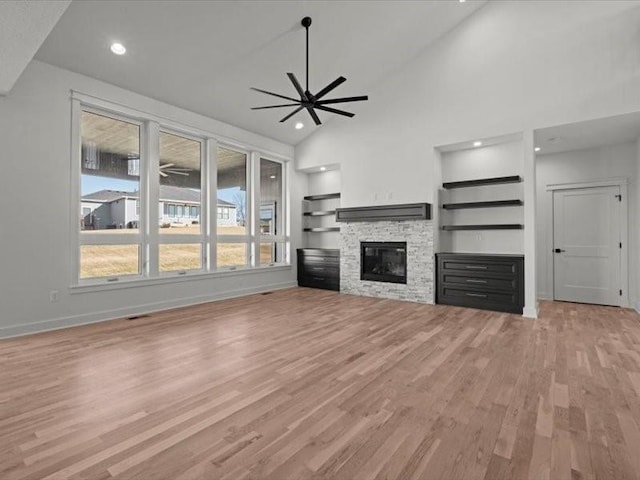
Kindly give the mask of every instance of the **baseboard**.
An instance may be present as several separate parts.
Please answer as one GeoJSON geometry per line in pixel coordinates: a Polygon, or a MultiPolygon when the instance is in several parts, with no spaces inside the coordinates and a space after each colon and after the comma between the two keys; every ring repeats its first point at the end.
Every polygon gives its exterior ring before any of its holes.
{"type": "Polygon", "coordinates": [[[4,339],[72,327],[91,324],[111,320],[120,319],[135,315],[149,314],[168,309],[189,306],[238,297],[269,291],[285,289],[297,286],[297,282],[293,281],[255,287],[240,289],[209,295],[203,295],[145,304],[132,307],[127,307],[59,318],[20,325],[16,325],[5,327],[0,327],[0,339],[4,339]]]}
{"type": "Polygon", "coordinates": [[[551,301],[553,300],[553,296],[550,294],[542,292],[544,293],[537,292],[539,293],[537,294],[538,300],[546,300],[551,301]]]}
{"type": "Polygon", "coordinates": [[[538,303],[536,302],[534,306],[524,307],[522,316],[526,318],[529,318],[534,319],[538,318],[538,303]]]}
{"type": "Polygon", "coordinates": [[[637,301],[635,307],[635,311],[640,314],[640,301],[637,301]]]}

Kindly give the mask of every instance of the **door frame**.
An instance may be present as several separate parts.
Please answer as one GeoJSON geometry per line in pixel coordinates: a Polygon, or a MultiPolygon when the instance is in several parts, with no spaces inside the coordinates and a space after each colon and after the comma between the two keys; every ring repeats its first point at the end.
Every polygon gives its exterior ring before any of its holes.
{"type": "Polygon", "coordinates": [[[548,247],[546,252],[547,258],[547,265],[551,265],[551,271],[547,273],[547,279],[550,280],[549,286],[551,299],[555,299],[555,258],[552,251],[554,246],[554,207],[553,195],[554,191],[614,186],[619,187],[622,198],[620,204],[620,216],[619,220],[622,245],[620,260],[620,287],[623,293],[620,299],[620,307],[629,308],[629,260],[628,251],[629,245],[628,212],[628,179],[623,177],[572,183],[552,184],[546,184],[546,190],[549,197],[547,204],[549,209],[547,217],[547,234],[546,243],[548,247]]]}

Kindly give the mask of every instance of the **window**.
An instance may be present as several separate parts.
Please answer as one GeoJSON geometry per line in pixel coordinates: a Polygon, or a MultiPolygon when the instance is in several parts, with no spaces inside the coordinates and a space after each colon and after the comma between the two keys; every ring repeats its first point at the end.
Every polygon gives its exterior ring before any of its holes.
{"type": "Polygon", "coordinates": [[[135,201],[140,198],[140,171],[130,168],[130,160],[140,156],[140,125],[132,122],[114,118],[89,111],[83,111],[80,120],[81,143],[80,196],[80,268],[79,277],[83,279],[119,276],[140,274],[140,246],[142,241],[139,228],[139,217],[134,209],[128,208],[128,199],[135,201]]]}
{"type": "MultiPolygon", "coordinates": [[[[168,200],[202,204],[202,140],[172,133],[161,131],[159,137],[159,202],[168,200]]],[[[173,205],[176,214],[160,221],[159,272],[199,270],[203,268],[203,251],[204,239],[199,222],[192,222],[190,218],[191,207],[185,203],[173,205]]]]}
{"type": "Polygon", "coordinates": [[[81,284],[114,281],[126,276],[146,278],[271,265],[287,261],[289,237],[285,235],[286,223],[284,163],[237,148],[219,144],[212,137],[192,135],[174,125],[169,130],[153,120],[132,119],[82,106],[74,98],[74,119],[78,122],[81,146],[75,159],[81,188],[74,196],[79,239],[76,278],[81,284]]]}
{"type": "Polygon", "coordinates": [[[259,227],[260,241],[259,258],[260,264],[271,264],[285,261],[286,255],[286,238],[284,234],[284,208],[285,204],[284,187],[284,169],[282,163],[268,159],[260,158],[260,178],[259,227]]]}
{"type": "Polygon", "coordinates": [[[245,266],[249,264],[250,258],[248,252],[250,243],[249,220],[247,205],[248,168],[248,154],[225,147],[217,147],[217,204],[217,256],[216,261],[218,268],[245,266]],[[235,215],[230,216],[230,204],[234,206],[235,215]]]}

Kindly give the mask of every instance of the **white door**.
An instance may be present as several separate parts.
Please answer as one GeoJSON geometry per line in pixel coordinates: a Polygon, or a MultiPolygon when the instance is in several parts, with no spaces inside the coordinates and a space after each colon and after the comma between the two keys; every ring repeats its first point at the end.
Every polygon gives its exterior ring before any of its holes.
{"type": "Polygon", "coordinates": [[[616,186],[587,188],[554,191],[553,197],[554,231],[554,296],[555,300],[621,306],[620,281],[621,261],[620,189],[616,186]]]}

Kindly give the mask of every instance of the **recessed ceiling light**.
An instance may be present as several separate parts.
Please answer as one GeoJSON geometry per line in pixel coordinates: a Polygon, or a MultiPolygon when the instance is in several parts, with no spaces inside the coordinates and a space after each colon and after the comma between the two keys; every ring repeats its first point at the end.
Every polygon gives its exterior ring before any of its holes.
{"type": "Polygon", "coordinates": [[[305,125],[301,122],[297,122],[295,125],[295,129],[299,130],[303,128],[304,126],[305,125]]]}
{"type": "Polygon", "coordinates": [[[539,152],[541,151],[541,147],[535,147],[534,150],[535,152],[539,152]]]}
{"type": "Polygon", "coordinates": [[[458,0],[460,4],[461,3],[465,3],[467,1],[465,0],[458,0]]]}
{"type": "Polygon", "coordinates": [[[474,143],[473,141],[473,146],[475,147],[479,147],[482,146],[482,142],[480,141],[475,141],[474,143]]]}
{"type": "Polygon", "coordinates": [[[326,167],[322,166],[324,167],[320,167],[320,171],[326,171],[326,167]]]}
{"type": "Polygon", "coordinates": [[[123,55],[126,53],[126,49],[122,44],[118,43],[113,43],[110,48],[113,53],[117,55],[123,55]]]}
{"type": "Polygon", "coordinates": [[[271,175],[270,178],[272,179],[276,179],[276,175],[271,175]]]}

